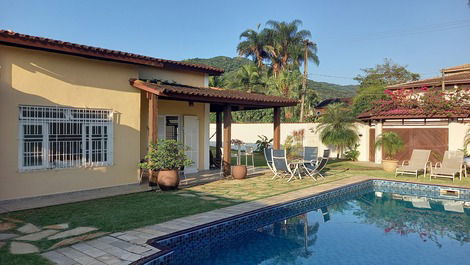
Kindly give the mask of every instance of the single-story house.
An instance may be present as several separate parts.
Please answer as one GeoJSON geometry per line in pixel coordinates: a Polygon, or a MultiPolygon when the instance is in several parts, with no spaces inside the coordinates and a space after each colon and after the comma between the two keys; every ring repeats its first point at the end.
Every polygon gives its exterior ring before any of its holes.
{"type": "MultiPolygon", "coordinates": [[[[208,77],[224,73],[219,68],[122,52],[0,30],[0,118],[2,125],[0,132],[1,153],[0,166],[0,200],[5,200],[139,183],[139,171],[137,164],[146,154],[149,143],[162,139],[176,139],[190,147],[186,154],[194,161],[193,166],[184,169],[186,173],[209,169],[209,112],[217,112],[217,145],[222,146],[222,123],[224,132],[224,143],[230,143],[231,111],[239,111],[274,107],[274,123],[275,147],[280,145],[280,108],[298,104],[297,100],[252,93],[208,87],[208,77]]],[[[229,155],[225,155],[225,174],[230,174],[229,155]]],[[[223,144],[225,152],[230,153],[230,144],[223,144]]]]}
{"type": "MultiPolygon", "coordinates": [[[[367,112],[359,115],[359,119],[369,126],[369,132],[367,138],[368,145],[361,148],[364,152],[368,152],[369,161],[374,161],[379,164],[384,157],[380,149],[375,150],[374,146],[376,137],[383,132],[389,131],[393,131],[400,135],[405,143],[405,148],[397,154],[397,159],[401,161],[409,159],[413,149],[428,149],[432,150],[432,154],[431,161],[436,162],[441,160],[444,152],[447,150],[457,150],[462,149],[465,135],[470,128],[470,106],[464,110],[455,111],[443,113],[437,112],[430,113],[423,110],[415,109],[396,109],[381,111],[374,113],[367,112]]],[[[387,87],[389,91],[406,90],[411,90],[417,93],[426,93],[432,89],[440,89],[443,91],[452,91],[458,89],[470,89],[470,64],[465,64],[441,70],[442,76],[398,84],[387,87]]]]}

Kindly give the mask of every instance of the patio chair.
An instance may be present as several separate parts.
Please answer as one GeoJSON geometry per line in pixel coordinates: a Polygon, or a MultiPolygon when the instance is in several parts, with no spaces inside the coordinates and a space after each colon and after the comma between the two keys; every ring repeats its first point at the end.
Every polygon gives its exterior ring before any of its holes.
{"type": "Polygon", "coordinates": [[[461,180],[463,174],[464,168],[463,159],[465,154],[461,151],[446,151],[443,158],[442,162],[437,162],[434,167],[431,167],[430,180],[432,177],[436,177],[452,178],[452,181],[454,181],[455,175],[459,173],[459,179],[461,180]]]}
{"type": "Polygon", "coordinates": [[[250,171],[250,169],[253,173],[255,170],[254,153],[254,147],[250,145],[245,145],[245,164],[247,168],[247,171],[250,171]],[[249,156],[251,156],[251,167],[249,167],[249,162],[248,164],[249,156]]]}
{"type": "Polygon", "coordinates": [[[271,149],[272,157],[272,163],[274,175],[271,179],[275,179],[277,177],[285,176],[289,176],[291,180],[295,173],[295,171],[292,171],[291,166],[287,161],[285,150],[275,150],[271,149]]]}
{"type": "Polygon", "coordinates": [[[397,177],[399,173],[400,174],[404,174],[415,175],[418,179],[418,176],[419,172],[423,171],[425,177],[427,169],[430,163],[429,158],[432,150],[428,150],[414,149],[411,156],[410,160],[404,160],[401,165],[398,166],[395,173],[395,177],[397,177]]]}
{"type": "Polygon", "coordinates": [[[316,164],[318,157],[318,147],[304,147],[304,151],[303,156],[304,164],[308,164],[309,166],[313,166],[316,164]]]}
{"type": "Polygon", "coordinates": [[[266,148],[262,151],[264,152],[264,156],[266,161],[266,163],[269,169],[275,174],[275,172],[273,168],[272,153],[272,148],[266,148]]]}
{"type": "Polygon", "coordinates": [[[330,151],[331,150],[327,149],[323,151],[323,157],[319,158],[316,164],[310,164],[304,163],[304,168],[306,172],[310,177],[316,181],[317,181],[316,174],[324,179],[325,177],[320,172],[324,169],[328,162],[329,158],[330,151]]]}

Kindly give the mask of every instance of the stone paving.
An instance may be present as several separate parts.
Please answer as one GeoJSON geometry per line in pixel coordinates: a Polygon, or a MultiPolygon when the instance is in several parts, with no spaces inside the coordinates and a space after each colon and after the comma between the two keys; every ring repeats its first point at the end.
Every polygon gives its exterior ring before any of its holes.
{"type": "Polygon", "coordinates": [[[300,198],[312,195],[346,185],[359,182],[368,179],[367,177],[351,177],[327,183],[266,198],[239,204],[211,211],[190,216],[176,219],[163,223],[157,224],[122,232],[115,233],[87,241],[78,243],[67,247],[55,249],[41,254],[44,257],[56,264],[62,264],[66,265],[75,264],[128,264],[139,259],[150,255],[156,253],[160,250],[146,244],[147,240],[157,237],[218,220],[276,204],[283,203],[300,198]]]}
{"type": "Polygon", "coordinates": [[[99,229],[92,227],[78,227],[68,230],[70,224],[56,224],[43,227],[39,227],[30,223],[25,223],[21,220],[4,217],[0,224],[2,224],[0,232],[0,248],[9,243],[9,251],[13,254],[26,254],[37,253],[43,251],[36,245],[39,241],[50,240],[60,240],[52,245],[49,249],[57,248],[102,236],[103,236],[107,233],[100,232],[88,234],[99,229]]]}

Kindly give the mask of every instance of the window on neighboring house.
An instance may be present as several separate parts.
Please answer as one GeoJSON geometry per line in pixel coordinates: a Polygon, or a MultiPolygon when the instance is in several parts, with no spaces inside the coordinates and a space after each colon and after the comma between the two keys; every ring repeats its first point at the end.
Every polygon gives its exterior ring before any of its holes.
{"type": "Polygon", "coordinates": [[[56,107],[32,106],[19,106],[19,168],[24,171],[36,169],[59,168],[69,168],[99,166],[111,165],[113,160],[112,144],[113,142],[113,119],[111,110],[56,107]]]}

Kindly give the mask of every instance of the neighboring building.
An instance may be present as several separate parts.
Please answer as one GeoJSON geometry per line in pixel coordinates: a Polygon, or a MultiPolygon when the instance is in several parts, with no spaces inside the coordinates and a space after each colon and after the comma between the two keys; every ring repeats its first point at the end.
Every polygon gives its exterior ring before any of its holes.
{"type": "Polygon", "coordinates": [[[156,58],[15,33],[15,32],[0,30],[0,118],[2,125],[0,132],[1,153],[0,168],[0,200],[11,199],[139,183],[139,173],[137,164],[147,152],[148,143],[159,139],[177,139],[190,147],[186,154],[196,163],[184,170],[188,173],[209,168],[209,112],[217,112],[220,124],[222,110],[226,115],[224,130],[230,132],[231,110],[244,110],[266,108],[275,108],[275,128],[279,131],[280,107],[297,105],[296,100],[237,91],[208,88],[208,76],[222,74],[224,70],[212,67],[156,58]]]}
{"type": "Polygon", "coordinates": [[[315,115],[319,116],[323,114],[326,110],[328,106],[328,105],[342,103],[348,106],[352,105],[352,101],[353,101],[351,97],[347,97],[349,98],[335,98],[325,99],[315,106],[315,115]]]}
{"type": "MultiPolygon", "coordinates": [[[[400,161],[409,159],[413,149],[429,149],[433,151],[431,159],[433,162],[440,161],[445,150],[454,150],[463,149],[464,135],[470,127],[470,106],[464,110],[455,111],[444,113],[428,113],[419,109],[396,109],[379,112],[373,114],[369,113],[362,113],[358,118],[370,125],[368,153],[370,161],[381,162],[383,156],[382,151],[373,149],[376,137],[383,132],[388,131],[393,131],[399,134],[405,142],[405,149],[396,155],[400,161]]],[[[470,89],[470,64],[466,64],[441,70],[442,76],[399,84],[387,87],[390,91],[401,90],[413,90],[417,93],[427,93],[425,89],[443,89],[443,91],[452,91],[456,89],[470,89]]]]}

